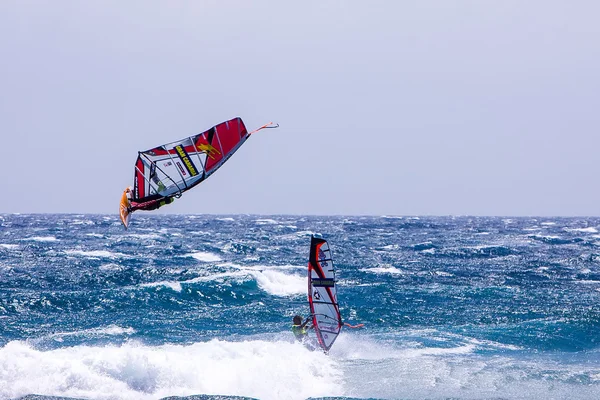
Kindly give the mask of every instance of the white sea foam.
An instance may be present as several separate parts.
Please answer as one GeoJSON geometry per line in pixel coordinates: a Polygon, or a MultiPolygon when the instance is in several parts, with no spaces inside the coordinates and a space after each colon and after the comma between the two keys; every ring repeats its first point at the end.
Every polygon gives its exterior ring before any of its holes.
{"type": "MultiPolygon", "coordinates": [[[[191,284],[199,282],[209,282],[214,281],[218,283],[226,282],[225,280],[231,279],[240,283],[249,280],[255,280],[259,288],[271,295],[276,296],[291,296],[306,293],[306,275],[289,274],[288,271],[298,269],[303,269],[303,267],[289,265],[275,266],[255,266],[245,267],[229,263],[219,265],[222,267],[228,267],[232,270],[225,272],[212,274],[191,279],[185,281],[177,282],[177,284],[191,284]]],[[[173,283],[163,282],[148,284],[143,286],[158,286],[160,285],[169,287],[173,283]]],[[[181,288],[173,289],[179,291],[181,288]]]]}
{"type": "Polygon", "coordinates": [[[86,236],[98,238],[104,238],[104,235],[97,233],[86,233],[86,236]]]}
{"type": "Polygon", "coordinates": [[[59,240],[56,237],[52,236],[33,236],[35,237],[31,237],[22,239],[21,240],[29,241],[46,242],[54,242],[59,240]]]}
{"type": "Polygon", "coordinates": [[[297,238],[300,237],[305,237],[313,235],[317,234],[316,233],[316,232],[308,230],[304,231],[300,231],[296,232],[293,236],[297,238]]]}
{"type": "Polygon", "coordinates": [[[288,272],[294,270],[303,270],[306,268],[293,265],[269,266],[253,266],[247,267],[229,263],[225,263],[218,266],[230,268],[228,271],[201,276],[183,281],[162,281],[142,284],[141,287],[165,287],[180,292],[183,286],[200,282],[214,282],[217,284],[222,284],[228,281],[232,281],[240,284],[244,282],[254,280],[260,289],[273,296],[293,296],[306,293],[306,274],[299,275],[288,272]]]}
{"type": "Polygon", "coordinates": [[[250,275],[247,272],[237,270],[231,271],[220,273],[213,273],[209,275],[203,276],[198,277],[183,281],[179,282],[182,284],[190,284],[200,282],[207,282],[216,281],[217,283],[222,282],[226,279],[231,278],[236,279],[242,281],[250,275]]]}
{"type": "Polygon", "coordinates": [[[565,228],[565,231],[573,232],[592,233],[598,233],[598,231],[596,228],[592,227],[588,227],[586,228],[565,228]]]}
{"type": "Polygon", "coordinates": [[[514,351],[523,350],[523,348],[515,345],[507,344],[493,341],[489,340],[485,340],[472,338],[466,338],[467,342],[476,345],[478,349],[485,348],[499,349],[508,350],[512,350],[514,351]]]}
{"type": "Polygon", "coordinates": [[[88,219],[81,220],[77,219],[76,219],[69,222],[70,225],[93,225],[94,223],[94,222],[88,219]]]}
{"type": "Polygon", "coordinates": [[[0,248],[4,248],[10,250],[16,249],[20,246],[16,244],[0,244],[0,248]]]}
{"type": "Polygon", "coordinates": [[[100,266],[99,269],[103,271],[119,271],[124,270],[125,267],[122,265],[114,263],[108,263],[100,266]]]}
{"type": "Polygon", "coordinates": [[[79,346],[47,351],[36,350],[22,342],[10,342],[0,350],[0,399],[16,398],[32,393],[56,396],[97,399],[115,399],[152,400],[169,396],[183,396],[195,394],[213,394],[247,396],[266,400],[285,399],[296,400],[329,395],[341,395],[343,391],[341,372],[334,359],[319,352],[310,352],[300,344],[283,341],[252,340],[241,342],[213,341],[188,345],[166,345],[153,347],[130,343],[120,346],[95,347],[79,346]]]}
{"type": "MultiPolygon", "coordinates": [[[[515,399],[544,398],[578,400],[596,398],[599,388],[597,383],[583,385],[578,382],[588,376],[593,380],[599,364],[586,365],[589,357],[582,356],[582,363],[563,364],[537,355],[531,359],[507,356],[488,357],[478,354],[476,350],[496,347],[496,343],[454,338],[442,347],[427,347],[418,342],[403,340],[401,346],[378,341],[363,335],[354,335],[346,333],[339,337],[330,354],[339,364],[344,373],[344,393],[353,397],[366,398],[384,398],[435,399],[458,398],[462,399],[505,398],[515,399]],[[579,379],[574,381],[574,375],[579,379]]],[[[509,346],[506,351],[516,351],[521,349],[509,346]]]]}
{"type": "Polygon", "coordinates": [[[562,238],[562,237],[555,235],[530,235],[531,238],[541,239],[554,240],[561,240],[562,238]]]}
{"type": "Polygon", "coordinates": [[[186,255],[186,256],[195,258],[196,260],[204,262],[214,262],[221,261],[221,257],[218,255],[214,253],[206,252],[202,252],[198,251],[198,252],[191,253],[186,255]]]}
{"type": "Polygon", "coordinates": [[[381,266],[379,267],[367,268],[359,269],[360,271],[369,273],[382,274],[390,274],[394,275],[403,274],[403,272],[399,269],[395,267],[391,266],[381,266]]]}
{"type": "Polygon", "coordinates": [[[220,221],[229,222],[233,222],[236,220],[233,218],[229,217],[225,217],[223,218],[216,218],[216,220],[220,221]]]}
{"type": "Polygon", "coordinates": [[[176,292],[181,292],[182,290],[181,282],[173,281],[159,281],[161,282],[156,282],[143,284],[140,286],[145,287],[165,287],[172,290],[176,292]]]}
{"type": "Polygon", "coordinates": [[[267,218],[263,219],[259,219],[255,220],[255,223],[259,225],[272,224],[279,224],[279,222],[273,219],[270,219],[267,218]]]}
{"type": "Polygon", "coordinates": [[[315,234],[315,232],[311,231],[299,231],[297,232],[291,233],[278,236],[278,239],[284,241],[294,241],[298,240],[298,238],[304,239],[306,238],[310,238],[310,236],[315,234]]]}
{"type": "Polygon", "coordinates": [[[213,232],[205,231],[190,231],[186,233],[190,235],[205,236],[210,236],[214,234],[213,232]]]}
{"type": "Polygon", "coordinates": [[[127,237],[145,240],[157,240],[162,238],[164,236],[159,235],[155,233],[145,234],[136,234],[132,233],[126,235],[127,237]]]}
{"type": "Polygon", "coordinates": [[[578,283],[582,284],[591,285],[595,285],[600,284],[600,280],[579,280],[578,283]]]}
{"type": "Polygon", "coordinates": [[[306,276],[292,275],[270,269],[269,270],[257,271],[251,271],[258,284],[261,289],[270,294],[276,296],[288,296],[306,293],[306,289],[307,285],[306,280],[306,276]]]}
{"type": "Polygon", "coordinates": [[[116,253],[105,250],[93,250],[89,251],[79,250],[65,250],[64,253],[71,256],[80,256],[90,258],[115,258],[126,257],[126,255],[120,253],[116,253]]]}
{"type": "MultiPolygon", "coordinates": [[[[477,350],[494,349],[497,344],[455,335],[445,336],[436,331],[420,333],[399,330],[392,341],[390,336],[370,336],[367,328],[360,330],[344,329],[329,354],[309,351],[298,343],[292,343],[288,332],[234,342],[217,340],[187,345],[148,346],[132,342],[119,346],[71,346],[60,349],[41,351],[24,342],[13,341],[0,348],[0,399],[17,398],[31,393],[103,400],[114,399],[150,400],[170,396],[186,396],[194,394],[211,394],[246,396],[265,400],[280,399],[299,400],[311,397],[342,396],[365,398],[425,398],[438,400],[448,398],[474,399],[487,398],[542,398],[580,400],[597,398],[599,387],[598,361],[588,354],[570,356],[568,364],[554,359],[554,355],[537,353],[523,357],[522,349],[510,347],[502,354],[490,357],[477,350]],[[438,346],[425,345],[417,338],[428,339],[438,346]]],[[[131,332],[128,328],[109,327],[77,334],[126,334],[131,332]]]]}
{"type": "Polygon", "coordinates": [[[108,326],[88,329],[70,332],[59,332],[49,335],[49,337],[54,339],[60,341],[65,337],[74,336],[115,336],[127,334],[131,334],[136,333],[134,329],[130,327],[124,328],[117,325],[110,325],[108,326]]]}

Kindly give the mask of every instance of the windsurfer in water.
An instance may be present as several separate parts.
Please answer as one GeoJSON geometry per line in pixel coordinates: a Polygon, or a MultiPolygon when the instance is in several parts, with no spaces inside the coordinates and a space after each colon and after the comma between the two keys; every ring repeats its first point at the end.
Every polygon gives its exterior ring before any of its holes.
{"type": "Polygon", "coordinates": [[[307,318],[303,323],[301,315],[297,315],[293,317],[293,324],[291,329],[294,335],[298,341],[303,342],[306,340],[308,332],[307,331],[313,327],[312,325],[306,329],[306,325],[310,322],[310,318],[307,318]]]}

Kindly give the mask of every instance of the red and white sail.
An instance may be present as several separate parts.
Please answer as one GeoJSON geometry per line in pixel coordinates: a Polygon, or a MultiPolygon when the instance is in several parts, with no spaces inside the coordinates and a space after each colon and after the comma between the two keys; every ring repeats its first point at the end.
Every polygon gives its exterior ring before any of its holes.
{"type": "Polygon", "coordinates": [[[319,344],[325,352],[329,351],[341,331],[342,325],[341,317],[337,300],[337,296],[335,272],[330,248],[326,240],[313,237],[311,239],[311,245],[308,266],[308,296],[311,312],[313,319],[313,324],[319,344]]]}
{"type": "Polygon", "coordinates": [[[140,203],[170,196],[177,196],[202,182],[218,169],[250,136],[242,120],[238,117],[217,125],[204,132],[147,150],[139,152],[134,171],[133,201],[140,203]]]}

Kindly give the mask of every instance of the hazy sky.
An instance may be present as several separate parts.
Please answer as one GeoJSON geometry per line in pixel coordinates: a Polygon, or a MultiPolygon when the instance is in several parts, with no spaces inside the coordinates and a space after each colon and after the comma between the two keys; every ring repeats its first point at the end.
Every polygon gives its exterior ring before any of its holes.
{"type": "Polygon", "coordinates": [[[0,203],[0,213],[68,212],[116,214],[122,190],[132,183],[136,152],[203,131],[227,119],[240,116],[251,130],[271,120],[280,124],[280,129],[257,132],[215,175],[159,212],[190,213],[453,215],[600,215],[599,153],[600,146],[600,1],[475,0],[471,1],[252,1],[248,0],[180,1],[42,1],[4,0],[0,2],[0,131],[3,157],[1,179],[4,195],[0,203]]]}

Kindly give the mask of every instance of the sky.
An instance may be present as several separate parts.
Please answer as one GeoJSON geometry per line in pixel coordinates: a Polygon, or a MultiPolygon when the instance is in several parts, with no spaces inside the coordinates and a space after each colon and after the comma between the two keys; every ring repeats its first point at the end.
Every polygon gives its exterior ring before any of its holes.
{"type": "Polygon", "coordinates": [[[172,204],[153,213],[200,214],[427,215],[536,216],[600,216],[600,188],[598,184],[600,136],[600,1],[509,0],[403,1],[307,0],[300,2],[256,0],[141,1],[48,1],[4,0],[0,2],[0,134],[3,152],[1,179],[4,191],[0,213],[90,213],[117,214],[122,189],[133,183],[133,165],[139,151],[195,134],[233,117],[241,116],[249,130],[271,121],[281,126],[254,134],[220,170],[172,204]]]}

